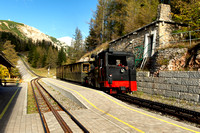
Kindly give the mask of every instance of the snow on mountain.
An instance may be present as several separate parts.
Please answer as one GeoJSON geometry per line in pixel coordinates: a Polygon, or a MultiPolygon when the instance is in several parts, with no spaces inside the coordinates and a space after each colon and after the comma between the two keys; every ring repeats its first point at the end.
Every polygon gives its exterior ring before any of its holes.
{"type": "Polygon", "coordinates": [[[65,37],[57,38],[59,41],[68,46],[72,46],[71,45],[72,38],[67,36],[65,37]]]}

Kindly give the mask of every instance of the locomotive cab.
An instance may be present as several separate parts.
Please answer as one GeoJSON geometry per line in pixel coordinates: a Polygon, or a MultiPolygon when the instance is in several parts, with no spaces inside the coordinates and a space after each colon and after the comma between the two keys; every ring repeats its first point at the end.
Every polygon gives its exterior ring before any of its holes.
{"type": "Polygon", "coordinates": [[[135,59],[133,54],[125,52],[118,52],[108,51],[104,51],[102,52],[96,56],[95,63],[95,86],[98,87],[104,88],[108,93],[112,94],[121,93],[125,93],[135,91],[137,90],[136,77],[135,59]]]}

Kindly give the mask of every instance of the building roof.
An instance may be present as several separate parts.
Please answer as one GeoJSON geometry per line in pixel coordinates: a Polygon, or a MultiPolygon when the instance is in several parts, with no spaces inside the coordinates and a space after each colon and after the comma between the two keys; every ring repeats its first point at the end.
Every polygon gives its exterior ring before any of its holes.
{"type": "Polygon", "coordinates": [[[110,42],[109,43],[109,44],[114,43],[117,41],[118,41],[127,37],[133,34],[138,34],[136,33],[142,30],[143,30],[148,27],[156,24],[160,22],[162,22],[174,25],[187,26],[189,26],[187,24],[183,24],[172,21],[157,20],[155,21],[153,21],[153,22],[142,27],[137,29],[138,30],[134,30],[134,31],[123,36],[117,39],[113,40],[110,42]]]}
{"type": "Polygon", "coordinates": [[[7,67],[8,68],[15,67],[4,55],[4,54],[1,50],[0,53],[0,64],[1,64],[7,67]]]}

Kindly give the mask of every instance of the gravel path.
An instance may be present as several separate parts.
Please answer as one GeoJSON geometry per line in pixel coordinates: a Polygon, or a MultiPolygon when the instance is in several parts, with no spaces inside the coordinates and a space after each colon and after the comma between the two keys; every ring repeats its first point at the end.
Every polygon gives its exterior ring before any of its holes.
{"type": "Polygon", "coordinates": [[[46,84],[40,80],[39,81],[46,90],[60,103],[65,109],[70,110],[77,110],[82,109],[84,108],[78,105],[78,104],[67,97],[63,95],[57,90],[56,90],[50,86],[46,84]]]}
{"type": "Polygon", "coordinates": [[[181,100],[173,98],[167,98],[162,96],[156,95],[151,95],[141,92],[133,92],[133,94],[129,94],[132,96],[141,98],[153,101],[162,103],[175,106],[191,110],[195,111],[200,112],[200,103],[189,102],[184,100],[181,100]]]}

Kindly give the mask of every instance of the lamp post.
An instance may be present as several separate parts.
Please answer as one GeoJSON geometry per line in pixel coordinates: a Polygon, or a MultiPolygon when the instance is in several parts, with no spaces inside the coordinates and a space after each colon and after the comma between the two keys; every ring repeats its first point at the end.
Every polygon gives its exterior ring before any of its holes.
{"type": "Polygon", "coordinates": [[[50,73],[49,74],[50,71],[50,65],[48,68],[48,76],[50,73]]]}

